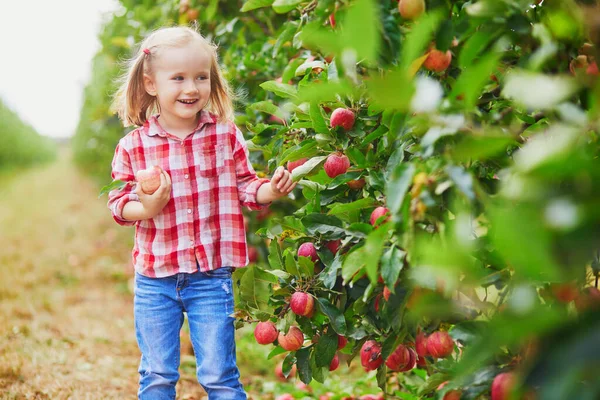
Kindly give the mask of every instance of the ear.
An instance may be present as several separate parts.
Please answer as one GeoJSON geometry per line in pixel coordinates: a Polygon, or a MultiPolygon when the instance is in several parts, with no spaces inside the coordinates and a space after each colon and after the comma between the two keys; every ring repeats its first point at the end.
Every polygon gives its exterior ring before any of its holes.
{"type": "Polygon", "coordinates": [[[144,74],[143,79],[145,91],[150,95],[152,96],[156,96],[156,87],[153,80],[151,76],[144,74]]]}

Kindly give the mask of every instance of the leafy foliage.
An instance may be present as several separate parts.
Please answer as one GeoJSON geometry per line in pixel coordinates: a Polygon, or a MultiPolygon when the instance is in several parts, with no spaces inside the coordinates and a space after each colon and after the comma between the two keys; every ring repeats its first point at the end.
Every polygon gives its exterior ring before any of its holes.
{"type": "MultiPolygon", "coordinates": [[[[271,319],[282,332],[297,324],[311,342],[285,359],[287,368],[296,363],[302,381],[325,381],[333,334],[351,339],[344,351],[353,358],[367,339],[379,341],[385,358],[400,344],[412,346],[419,332],[449,331],[455,342],[453,356],[440,360],[426,355],[412,372],[392,373],[382,364],[376,378],[386,393],[405,398],[430,398],[458,388],[466,399],[487,398],[494,376],[508,370],[517,372],[519,394],[533,390],[545,399],[596,398],[600,392],[595,376],[600,370],[600,346],[594,335],[594,302],[589,288],[599,281],[596,254],[600,237],[598,139],[597,29],[594,18],[600,11],[572,1],[554,2],[517,0],[427,1],[427,12],[415,20],[402,19],[395,1],[350,0],[225,2],[192,0],[189,6],[200,9],[199,25],[203,33],[219,43],[224,73],[240,93],[236,123],[246,129],[256,169],[263,176],[292,160],[308,159],[292,173],[299,184],[293,195],[270,208],[249,218],[251,245],[259,247],[259,262],[234,274],[239,323],[271,319]],[[300,289],[316,298],[313,317],[295,316],[288,306],[290,295],[300,289]],[[352,165],[347,172],[332,178],[324,170],[324,161],[332,153],[344,153],[352,165]],[[350,130],[331,126],[331,113],[338,107],[352,110],[356,120],[350,130]],[[312,242],[320,258],[315,262],[297,255],[299,245],[312,242]],[[387,207],[391,218],[371,222],[371,212],[378,207],[387,207]],[[441,59],[431,60],[436,48],[441,59]],[[351,187],[360,179],[365,185],[351,187]]],[[[100,172],[109,168],[109,151],[124,132],[107,112],[107,92],[116,71],[115,63],[143,33],[165,23],[188,23],[186,11],[173,2],[121,2],[128,12],[109,21],[102,34],[103,48],[94,67],[94,83],[87,88],[79,135],[79,157],[89,169],[100,172]]]]}

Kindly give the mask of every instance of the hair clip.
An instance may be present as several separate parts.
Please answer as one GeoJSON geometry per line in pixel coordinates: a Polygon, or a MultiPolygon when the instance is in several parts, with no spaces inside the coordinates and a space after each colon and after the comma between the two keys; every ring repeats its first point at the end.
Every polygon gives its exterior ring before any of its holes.
{"type": "Polygon", "coordinates": [[[144,48],[143,51],[146,55],[150,55],[150,50],[148,48],[144,48]]]}

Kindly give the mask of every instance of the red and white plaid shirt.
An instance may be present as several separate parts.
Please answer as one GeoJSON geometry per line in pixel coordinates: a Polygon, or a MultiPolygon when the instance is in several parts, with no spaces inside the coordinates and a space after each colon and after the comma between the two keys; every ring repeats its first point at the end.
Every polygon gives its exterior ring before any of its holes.
{"type": "Polygon", "coordinates": [[[139,200],[131,184],[120,190],[114,190],[109,193],[108,205],[116,222],[122,225],[135,225],[135,240],[132,254],[134,267],[137,272],[148,277],[163,277],[182,272],[192,273],[198,270],[197,264],[203,272],[225,266],[242,267],[249,263],[243,217],[241,207],[258,210],[269,205],[257,203],[256,197],[259,187],[270,180],[258,178],[248,158],[248,151],[242,133],[234,123],[219,123],[214,115],[206,111],[202,111],[197,129],[183,140],[165,131],[159,124],[156,116],[151,117],[144,125],[130,132],[118,142],[112,164],[112,178],[124,181],[134,181],[136,171],[159,165],[170,175],[172,182],[171,198],[163,210],[152,219],[132,221],[122,219],[122,212],[126,202],[139,200]]]}

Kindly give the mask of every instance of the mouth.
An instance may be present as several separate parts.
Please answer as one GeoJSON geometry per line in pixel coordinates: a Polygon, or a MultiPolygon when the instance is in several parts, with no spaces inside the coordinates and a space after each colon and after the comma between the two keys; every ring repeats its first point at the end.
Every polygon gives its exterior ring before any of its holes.
{"type": "Polygon", "coordinates": [[[194,104],[198,102],[198,99],[181,99],[177,101],[179,102],[188,105],[194,104]]]}

